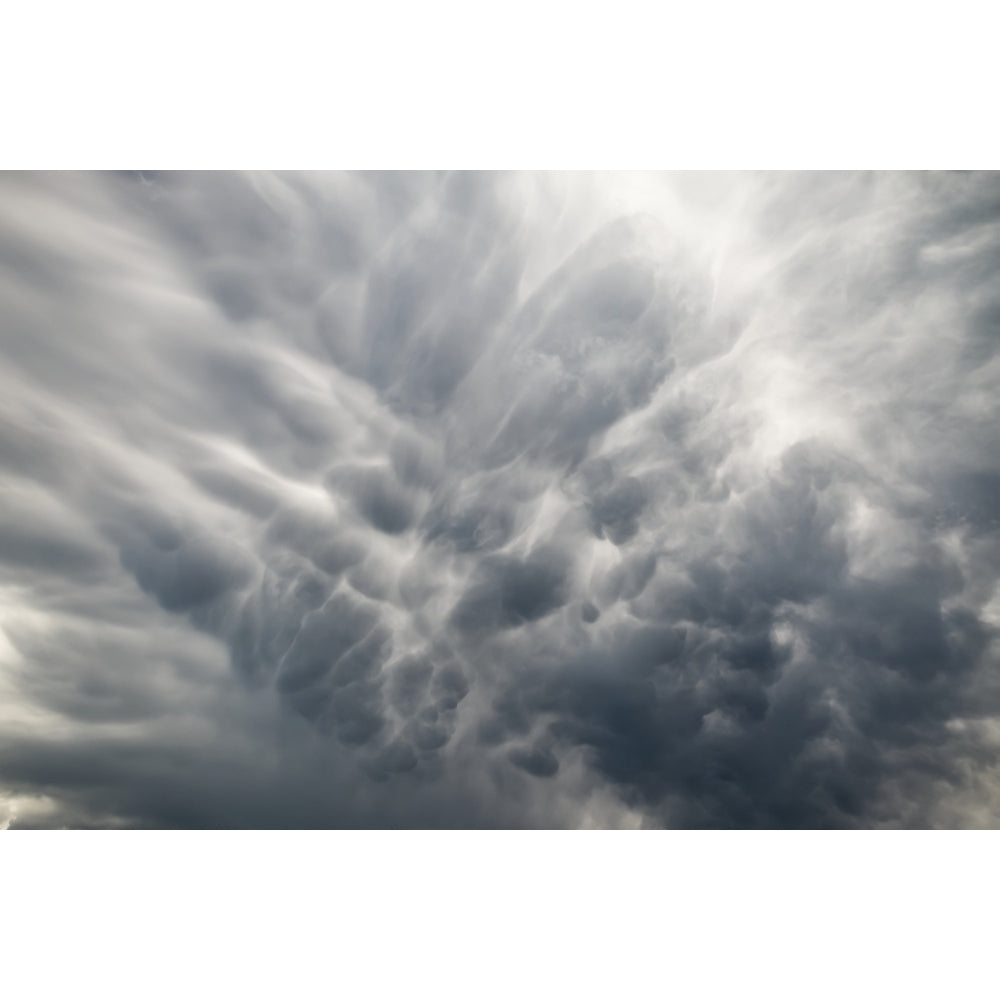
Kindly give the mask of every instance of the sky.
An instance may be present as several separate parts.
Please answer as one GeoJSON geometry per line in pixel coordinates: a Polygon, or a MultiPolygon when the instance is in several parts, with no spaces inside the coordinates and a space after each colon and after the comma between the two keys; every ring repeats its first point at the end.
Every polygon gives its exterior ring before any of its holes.
{"type": "Polygon", "coordinates": [[[0,825],[12,828],[834,828],[997,827],[1000,805],[1000,175],[965,173],[123,173],[0,173],[0,825]]]}

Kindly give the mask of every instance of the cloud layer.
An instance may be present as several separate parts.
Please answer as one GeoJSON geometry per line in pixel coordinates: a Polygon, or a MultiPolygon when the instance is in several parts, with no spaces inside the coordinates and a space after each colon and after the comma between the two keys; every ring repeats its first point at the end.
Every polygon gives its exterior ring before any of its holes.
{"type": "Polygon", "coordinates": [[[1000,817],[1000,433],[1000,179],[978,174],[496,175],[5,174],[0,186],[0,820],[10,826],[297,827],[558,826],[783,827],[996,826],[1000,817]]]}

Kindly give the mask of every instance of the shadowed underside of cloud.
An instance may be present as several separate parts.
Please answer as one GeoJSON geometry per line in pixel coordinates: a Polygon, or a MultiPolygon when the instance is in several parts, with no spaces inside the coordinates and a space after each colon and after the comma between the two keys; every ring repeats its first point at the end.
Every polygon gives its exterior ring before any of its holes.
{"type": "Polygon", "coordinates": [[[1000,180],[989,174],[628,175],[624,174],[8,174],[0,182],[0,822],[11,826],[278,827],[576,826],[791,827],[996,826],[1000,820],[1000,291],[1000,180]]]}

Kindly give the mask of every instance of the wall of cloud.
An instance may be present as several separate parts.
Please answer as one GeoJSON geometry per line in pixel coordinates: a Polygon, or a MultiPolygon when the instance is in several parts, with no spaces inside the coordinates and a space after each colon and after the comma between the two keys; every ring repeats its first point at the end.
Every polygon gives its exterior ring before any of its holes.
{"type": "Polygon", "coordinates": [[[11,826],[616,826],[771,827],[994,826],[998,820],[1000,561],[1000,180],[989,174],[134,174],[5,175],[0,180],[0,820],[11,826]]]}

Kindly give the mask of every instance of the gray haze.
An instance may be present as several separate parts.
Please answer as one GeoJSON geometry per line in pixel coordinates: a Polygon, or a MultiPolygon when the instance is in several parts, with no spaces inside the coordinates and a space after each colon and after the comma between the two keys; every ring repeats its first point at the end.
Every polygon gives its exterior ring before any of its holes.
{"type": "Polygon", "coordinates": [[[0,175],[0,824],[15,827],[839,827],[996,826],[1000,820],[1000,176],[967,174],[275,175],[135,174],[0,175]]]}

